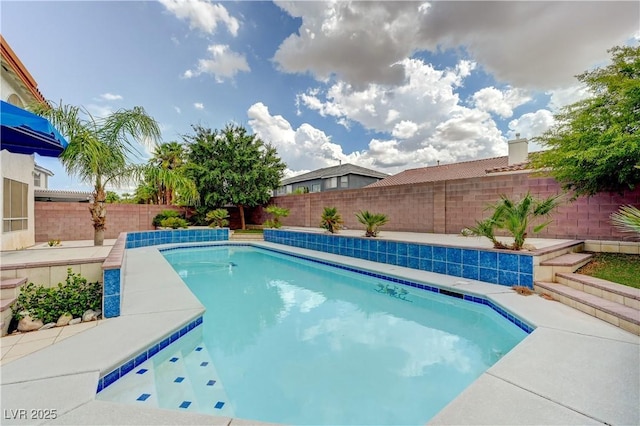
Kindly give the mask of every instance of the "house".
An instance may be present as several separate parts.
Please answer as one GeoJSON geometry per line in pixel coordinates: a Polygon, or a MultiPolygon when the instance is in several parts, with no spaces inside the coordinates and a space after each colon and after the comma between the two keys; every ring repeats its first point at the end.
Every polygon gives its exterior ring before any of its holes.
{"type": "Polygon", "coordinates": [[[36,184],[46,185],[51,172],[35,164],[34,153],[47,156],[58,156],[67,142],[48,121],[23,110],[25,106],[32,103],[46,103],[46,100],[37,87],[37,83],[4,38],[0,34],[1,72],[0,96],[2,101],[2,129],[0,133],[0,172],[3,182],[0,188],[0,197],[2,201],[2,229],[1,250],[13,250],[35,245],[34,202],[34,192],[36,184]],[[25,122],[20,122],[20,117],[28,117],[25,122]]]}
{"type": "Polygon", "coordinates": [[[312,192],[318,192],[361,188],[388,177],[390,175],[348,163],[320,169],[282,180],[281,185],[276,191],[276,195],[281,195],[290,194],[297,191],[312,192]]]}
{"type": "Polygon", "coordinates": [[[509,147],[509,155],[449,164],[430,166],[421,168],[409,169],[397,174],[378,181],[367,186],[368,188],[411,184],[469,178],[480,178],[492,174],[511,172],[529,172],[528,165],[528,140],[517,134],[516,139],[508,141],[509,147]]]}

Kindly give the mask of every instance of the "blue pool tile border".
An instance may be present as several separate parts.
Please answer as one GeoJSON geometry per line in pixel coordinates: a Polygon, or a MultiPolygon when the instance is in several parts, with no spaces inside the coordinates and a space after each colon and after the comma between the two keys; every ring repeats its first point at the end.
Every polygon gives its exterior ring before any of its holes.
{"type": "Polygon", "coordinates": [[[517,326],[528,334],[534,331],[535,327],[518,317],[514,314],[488,299],[483,297],[459,292],[441,288],[437,286],[413,281],[366,270],[323,260],[311,257],[269,247],[255,246],[249,243],[227,244],[209,244],[182,246],[163,248],[158,251],[163,253],[188,248],[230,247],[245,246],[273,252],[340,269],[411,287],[460,299],[474,303],[487,306],[517,326]]]}
{"type": "Polygon", "coordinates": [[[189,229],[167,230],[159,230],[136,232],[127,233],[125,247],[126,249],[166,244],[194,242],[223,241],[229,239],[229,228],[208,228],[206,229],[189,229]]]}
{"type": "Polygon", "coordinates": [[[268,242],[353,257],[421,270],[471,279],[477,279],[495,284],[507,286],[519,285],[533,288],[533,277],[534,273],[533,254],[529,253],[500,252],[487,249],[454,247],[420,243],[392,241],[376,239],[285,230],[264,229],[264,240],[268,242]]]}
{"type": "MultiPolygon", "coordinates": [[[[114,369],[100,377],[97,386],[97,394],[106,388],[111,385],[124,376],[134,370],[140,365],[154,356],[161,350],[185,335],[203,323],[203,317],[199,316],[185,325],[180,329],[170,335],[148,347],[137,355],[126,361],[114,369]]],[[[147,372],[144,368],[136,371],[137,374],[143,374],[147,372]]]]}

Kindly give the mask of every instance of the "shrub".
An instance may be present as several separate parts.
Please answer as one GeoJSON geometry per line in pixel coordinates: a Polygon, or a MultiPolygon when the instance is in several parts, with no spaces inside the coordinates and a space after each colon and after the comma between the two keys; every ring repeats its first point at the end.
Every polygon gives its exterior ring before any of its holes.
{"type": "Polygon", "coordinates": [[[622,205],[617,212],[612,213],[610,217],[612,224],[616,227],[618,231],[623,232],[637,233],[640,237],[640,209],[630,205],[622,205]]]}
{"type": "Polygon", "coordinates": [[[270,220],[265,221],[265,226],[269,228],[281,228],[283,224],[279,221],[281,217],[287,217],[290,213],[289,209],[283,208],[275,205],[271,205],[265,208],[265,212],[272,215],[274,217],[270,220]]]}
{"type": "Polygon", "coordinates": [[[229,215],[226,209],[221,208],[217,209],[211,211],[206,214],[206,220],[209,224],[210,227],[216,227],[220,228],[228,226],[229,222],[228,219],[229,215]]]}
{"type": "Polygon", "coordinates": [[[57,287],[47,288],[41,285],[36,285],[31,282],[21,288],[19,296],[11,307],[15,319],[20,320],[22,311],[27,311],[32,318],[41,320],[45,323],[56,322],[61,315],[70,314],[74,317],[80,317],[87,309],[98,310],[102,305],[102,285],[98,282],[88,283],[86,279],[79,274],[74,274],[69,267],[65,283],[59,283],[57,287]]]}
{"type": "Polygon", "coordinates": [[[361,224],[365,225],[366,229],[365,234],[366,237],[376,237],[379,232],[378,228],[384,225],[388,222],[388,218],[385,214],[377,213],[371,213],[367,211],[361,211],[358,213],[356,213],[356,217],[361,224]]]}
{"type": "Polygon", "coordinates": [[[325,229],[331,233],[336,233],[342,226],[343,221],[340,214],[337,212],[337,208],[333,207],[325,207],[322,214],[321,218],[320,227],[325,229]]]}
{"type": "Polygon", "coordinates": [[[171,210],[167,209],[162,211],[155,216],[151,224],[155,227],[164,226],[160,223],[164,220],[170,218],[180,218],[181,216],[180,212],[179,212],[175,210],[171,210]]]}
{"type": "Polygon", "coordinates": [[[56,247],[61,245],[61,240],[57,239],[52,239],[48,241],[48,246],[51,247],[56,247]]]}
{"type": "Polygon", "coordinates": [[[188,222],[184,219],[180,217],[170,217],[165,219],[164,219],[160,222],[160,226],[164,228],[170,228],[174,229],[183,228],[187,228],[188,226],[188,222]]]}

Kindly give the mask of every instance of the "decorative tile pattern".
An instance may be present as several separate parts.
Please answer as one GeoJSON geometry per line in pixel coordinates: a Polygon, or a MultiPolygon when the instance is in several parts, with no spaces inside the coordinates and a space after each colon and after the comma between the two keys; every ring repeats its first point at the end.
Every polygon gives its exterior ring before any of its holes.
{"type": "Polygon", "coordinates": [[[173,243],[199,242],[218,241],[224,241],[229,239],[229,229],[226,228],[212,229],[191,229],[169,230],[162,230],[127,233],[126,249],[173,243]]]}
{"type": "Polygon", "coordinates": [[[183,408],[184,409],[188,408],[191,405],[191,401],[184,401],[180,404],[179,408],[183,408]]]}
{"type": "Polygon", "coordinates": [[[214,407],[217,409],[222,409],[222,408],[225,404],[224,402],[220,401],[218,401],[215,405],[214,407]]]}
{"type": "Polygon", "coordinates": [[[137,401],[145,401],[152,395],[145,393],[143,394],[141,394],[137,399],[137,401]]]}
{"type": "Polygon", "coordinates": [[[518,285],[533,287],[533,256],[529,253],[504,253],[492,250],[485,250],[380,240],[334,235],[329,235],[283,230],[266,229],[264,233],[265,241],[359,258],[394,265],[472,279],[476,279],[505,286],[518,285]]]}
{"type": "Polygon", "coordinates": [[[184,381],[184,377],[175,377],[177,378],[173,381],[176,383],[180,383],[184,381]]]}
{"type": "Polygon", "coordinates": [[[215,380],[209,380],[206,385],[209,386],[214,386],[216,382],[215,380]]]}
{"type": "MultiPolygon", "coordinates": [[[[134,370],[136,366],[145,362],[159,352],[161,347],[163,348],[168,346],[171,342],[171,338],[175,333],[152,345],[146,350],[126,361],[120,366],[102,376],[99,380],[97,388],[97,394],[128,373],[134,370]]],[[[181,328],[177,333],[181,337],[203,323],[203,317],[198,317],[181,328]]],[[[136,371],[136,374],[144,374],[149,370],[142,368],[136,371]]],[[[181,382],[184,378],[178,377],[182,379],[181,382]]]]}

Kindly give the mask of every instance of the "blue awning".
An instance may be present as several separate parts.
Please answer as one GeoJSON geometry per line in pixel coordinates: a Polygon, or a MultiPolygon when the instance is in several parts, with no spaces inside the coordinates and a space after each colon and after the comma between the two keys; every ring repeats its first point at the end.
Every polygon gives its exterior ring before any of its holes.
{"type": "Polygon", "coordinates": [[[31,154],[36,153],[42,156],[57,157],[62,153],[68,142],[48,120],[23,109],[0,100],[1,111],[0,146],[10,152],[22,154],[31,154]]]}

